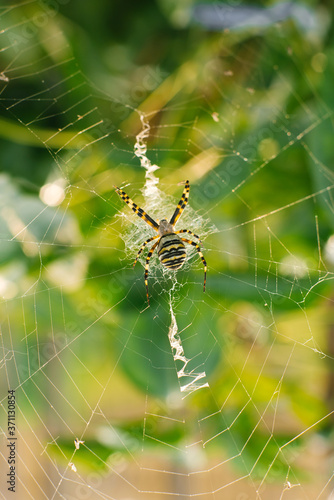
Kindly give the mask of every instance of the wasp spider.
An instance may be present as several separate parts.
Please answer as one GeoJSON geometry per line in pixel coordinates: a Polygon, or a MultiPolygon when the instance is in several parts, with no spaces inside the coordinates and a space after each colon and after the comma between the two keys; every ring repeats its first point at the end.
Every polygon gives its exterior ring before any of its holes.
{"type": "Polygon", "coordinates": [[[152,246],[147,255],[145,267],[145,284],[148,304],[149,304],[148,279],[149,261],[156,247],[161,264],[170,269],[175,270],[180,268],[183,264],[186,258],[186,251],[184,242],[195,247],[202,261],[204,268],[204,284],[203,291],[205,291],[207,266],[205,259],[201,251],[198,243],[189,239],[179,237],[178,234],[183,233],[188,233],[201,242],[199,237],[188,229],[184,229],[175,231],[174,226],[181,215],[188,202],[190,187],[188,179],[185,183],[184,191],[181,198],[170,221],[163,219],[158,223],[148,215],[145,211],[132,201],[126,193],[119,188],[115,186],[116,191],[123,201],[128,204],[132,210],[159,234],[152,237],[145,241],[139,250],[134,263],[135,265],[141,253],[147,244],[158,239],[152,246]]]}

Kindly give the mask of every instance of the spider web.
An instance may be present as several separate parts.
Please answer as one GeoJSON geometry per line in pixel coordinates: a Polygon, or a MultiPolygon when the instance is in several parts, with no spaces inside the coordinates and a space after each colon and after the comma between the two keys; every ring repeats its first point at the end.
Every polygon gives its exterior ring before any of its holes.
{"type": "Polygon", "coordinates": [[[99,68],[82,67],[74,38],[80,34],[69,22],[68,1],[47,3],[32,0],[1,7],[1,139],[2,143],[0,283],[1,301],[1,498],[8,498],[9,444],[15,438],[15,491],[19,498],[82,499],[273,499],[328,499],[333,497],[333,298],[332,174],[330,154],[332,115],[326,84],[326,22],[297,28],[287,21],[273,22],[268,31],[215,33],[207,42],[209,49],[182,64],[174,74],[166,74],[157,67],[142,67],[126,85],[128,93],[124,98],[124,82],[99,68]],[[150,261],[149,288],[152,306],[147,307],[143,271],[145,251],[134,270],[131,265],[141,244],[154,232],[118,198],[113,185],[121,186],[153,219],[170,218],[179,200],[184,179],[191,179],[190,201],[177,224],[177,229],[189,229],[200,236],[208,266],[207,290],[203,294],[203,266],[195,249],[189,247],[186,264],[176,273],[162,268],[155,254],[150,261]],[[15,434],[9,435],[9,391],[15,391],[15,434]],[[301,46],[310,53],[307,64],[301,46]]]}

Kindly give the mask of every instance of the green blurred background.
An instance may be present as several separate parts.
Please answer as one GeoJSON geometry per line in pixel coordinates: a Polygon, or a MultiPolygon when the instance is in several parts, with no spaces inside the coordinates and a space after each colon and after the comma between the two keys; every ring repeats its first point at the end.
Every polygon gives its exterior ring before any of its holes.
{"type": "MultiPolygon", "coordinates": [[[[18,489],[33,498],[177,498],[259,498],[328,499],[332,485],[333,435],[333,270],[334,258],[333,221],[333,35],[332,8],[327,1],[286,4],[275,2],[196,3],[191,1],[83,2],[77,0],[31,1],[1,7],[0,184],[2,376],[1,381],[3,432],[6,436],[7,388],[16,389],[18,434],[20,450],[18,489]],[[163,273],[153,256],[149,283],[152,307],[147,308],[142,265],[131,268],[137,249],[153,232],[120,201],[113,186],[123,186],[127,193],[155,219],[171,215],[180,197],[184,179],[191,179],[190,202],[176,227],[190,229],[205,239],[203,249],[208,265],[207,291],[202,293],[203,267],[195,253],[176,277],[163,273]],[[209,387],[184,396],[168,339],[172,305],[188,364],[197,373],[204,370],[209,387]],[[142,126],[141,115],[150,127],[146,142],[148,159],[157,166],[159,199],[144,197],[145,172],[133,150],[142,126]],[[83,441],[77,450],[73,439],[83,441]]],[[[8,468],[4,452],[2,470],[8,468]]]]}

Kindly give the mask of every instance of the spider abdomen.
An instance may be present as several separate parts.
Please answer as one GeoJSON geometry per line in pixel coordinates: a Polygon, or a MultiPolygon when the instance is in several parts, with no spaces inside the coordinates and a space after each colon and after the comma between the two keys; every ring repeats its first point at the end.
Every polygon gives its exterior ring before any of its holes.
{"type": "Polygon", "coordinates": [[[163,235],[160,239],[157,250],[159,258],[161,264],[170,269],[176,270],[180,268],[183,264],[186,258],[186,253],[185,246],[179,237],[174,233],[168,233],[163,235]]]}
{"type": "Polygon", "coordinates": [[[129,197],[124,191],[115,186],[116,191],[123,201],[130,207],[133,212],[146,222],[149,226],[155,230],[158,234],[147,239],[141,246],[137,254],[134,264],[135,265],[140,255],[148,243],[155,241],[148,253],[146,258],[144,279],[148,304],[149,306],[149,293],[148,284],[149,262],[156,248],[161,264],[170,269],[175,270],[180,268],[186,259],[186,249],[184,242],[194,247],[198,253],[202,261],[204,268],[204,282],[203,291],[205,291],[207,266],[205,259],[201,251],[199,243],[201,243],[199,236],[194,233],[190,230],[184,229],[174,232],[174,226],[180,217],[188,202],[190,187],[189,180],[186,180],[184,189],[180,200],[169,223],[167,219],[163,219],[157,222],[135,203],[129,197]],[[181,233],[186,233],[192,235],[198,242],[185,238],[181,238],[177,235],[181,233]]]}

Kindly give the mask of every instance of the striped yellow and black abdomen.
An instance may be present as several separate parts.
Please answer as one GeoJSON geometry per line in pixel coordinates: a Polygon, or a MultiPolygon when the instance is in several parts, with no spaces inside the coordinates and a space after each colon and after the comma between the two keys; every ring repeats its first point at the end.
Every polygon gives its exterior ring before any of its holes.
{"type": "Polygon", "coordinates": [[[185,246],[179,237],[174,233],[169,233],[162,236],[159,242],[157,250],[158,250],[158,254],[161,264],[170,269],[176,269],[180,268],[183,264],[186,258],[186,253],[185,246]]]}

